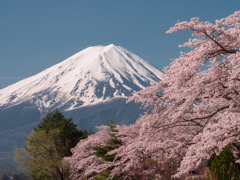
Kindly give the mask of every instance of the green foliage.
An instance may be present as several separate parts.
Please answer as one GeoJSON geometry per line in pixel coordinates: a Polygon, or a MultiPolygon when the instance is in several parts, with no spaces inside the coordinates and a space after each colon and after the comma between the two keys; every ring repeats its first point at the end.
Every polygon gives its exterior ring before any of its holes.
{"type": "Polygon", "coordinates": [[[67,176],[67,170],[65,173],[65,169],[67,169],[67,167],[62,160],[63,157],[59,154],[56,146],[55,145],[55,141],[58,141],[59,135],[59,130],[57,129],[52,129],[54,130],[50,130],[47,134],[44,130],[33,131],[30,135],[26,137],[27,146],[21,149],[17,149],[15,153],[15,161],[18,162],[20,167],[29,170],[31,176],[35,179],[54,179],[58,176],[60,180],[62,176],[63,177],[67,176]]]}
{"type": "Polygon", "coordinates": [[[117,131],[115,128],[116,126],[114,121],[112,120],[111,119],[111,124],[109,125],[110,131],[110,133],[109,133],[112,138],[111,138],[105,143],[108,145],[104,146],[96,146],[92,148],[96,151],[95,152],[94,154],[98,157],[101,157],[104,161],[108,161],[112,162],[114,159],[116,155],[117,154],[113,154],[109,155],[107,153],[117,148],[121,145],[122,145],[122,141],[118,140],[115,136],[115,135],[117,131]]]}
{"type": "Polygon", "coordinates": [[[41,177],[42,178],[43,174],[49,179],[52,177],[58,177],[58,173],[59,173],[57,169],[64,169],[62,161],[62,157],[58,150],[57,146],[55,146],[55,142],[59,141],[59,136],[60,134],[58,129],[54,129],[49,131],[47,134],[44,130],[35,131],[32,136],[31,136],[27,138],[26,139],[29,145],[26,149],[30,154],[31,158],[35,159],[31,163],[30,171],[37,177],[41,177]]]}
{"type": "Polygon", "coordinates": [[[216,156],[211,163],[210,170],[210,174],[209,176],[219,180],[227,180],[240,179],[240,173],[238,164],[236,163],[232,152],[231,153],[231,148],[228,146],[224,148],[220,154],[221,155],[216,156]]]}
{"type": "Polygon", "coordinates": [[[87,131],[79,131],[76,127],[71,118],[67,119],[57,110],[54,112],[50,112],[43,118],[41,123],[36,127],[30,135],[26,137],[26,146],[20,149],[15,149],[15,160],[19,165],[20,169],[28,171],[33,179],[45,180],[58,179],[68,179],[68,167],[67,163],[62,160],[65,157],[71,155],[70,149],[74,147],[79,141],[79,140],[87,137],[88,133],[87,131]]]}
{"type": "Polygon", "coordinates": [[[42,122],[35,128],[34,127],[34,131],[40,130],[44,130],[48,133],[50,130],[55,129],[59,129],[59,139],[60,140],[56,141],[56,145],[60,154],[61,152],[63,157],[70,156],[71,154],[70,149],[74,147],[78,143],[80,139],[84,139],[88,136],[88,132],[85,130],[80,130],[76,129],[77,125],[72,122],[72,118],[65,118],[62,113],[57,110],[55,112],[51,112],[46,115],[46,116],[42,118],[42,122]]]}
{"type": "Polygon", "coordinates": [[[104,180],[108,179],[109,175],[110,175],[111,171],[110,169],[105,169],[107,170],[102,171],[99,176],[100,177],[94,177],[94,180],[104,180]]]}
{"type": "MultiPolygon", "coordinates": [[[[108,168],[100,173],[97,177],[94,177],[94,180],[107,180],[109,177],[111,173],[111,171],[113,168],[114,167],[109,167],[111,168],[108,168]]],[[[115,174],[113,178],[112,176],[112,180],[117,180],[121,179],[121,174],[120,176],[116,175],[115,174]]]]}
{"type": "MultiPolygon", "coordinates": [[[[103,161],[99,162],[102,164],[105,162],[113,162],[115,158],[116,154],[117,153],[110,154],[108,155],[107,153],[121,146],[122,145],[122,141],[120,140],[115,136],[118,131],[116,129],[115,121],[111,120],[111,124],[109,125],[110,131],[109,135],[112,137],[106,142],[106,146],[99,146],[91,147],[95,150],[94,154],[98,157],[102,158],[103,161]]],[[[94,176],[94,180],[104,180],[108,179],[109,176],[113,167],[109,167],[103,171],[95,177],[94,176]]],[[[118,177],[116,176],[112,179],[116,179],[118,177]]]]}

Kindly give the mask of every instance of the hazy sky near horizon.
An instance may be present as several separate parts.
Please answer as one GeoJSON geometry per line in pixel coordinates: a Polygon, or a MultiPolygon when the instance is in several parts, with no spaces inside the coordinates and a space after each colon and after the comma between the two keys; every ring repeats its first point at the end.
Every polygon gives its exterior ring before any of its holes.
{"type": "Polygon", "coordinates": [[[90,46],[114,44],[122,46],[126,48],[161,69],[170,64],[170,59],[177,58],[181,49],[177,46],[188,40],[190,34],[186,32],[180,32],[172,34],[166,34],[165,32],[178,21],[189,20],[193,17],[198,17],[203,21],[208,21],[213,22],[217,19],[224,18],[240,9],[240,0],[159,0],[72,0],[0,0],[0,89],[16,82],[20,80],[36,74],[47,68],[64,60],[70,56],[90,46]]]}

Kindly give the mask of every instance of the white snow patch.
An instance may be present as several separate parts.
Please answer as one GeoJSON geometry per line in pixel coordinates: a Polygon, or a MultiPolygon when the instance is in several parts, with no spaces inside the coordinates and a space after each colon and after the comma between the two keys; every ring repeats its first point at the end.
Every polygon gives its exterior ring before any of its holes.
{"type": "Polygon", "coordinates": [[[73,109],[80,106],[86,106],[107,101],[113,98],[118,98],[122,97],[126,98],[132,96],[135,91],[140,88],[142,89],[152,84],[161,79],[162,72],[141,58],[122,47],[111,44],[107,46],[100,46],[90,47],[83,50],[63,61],[31,77],[27,78],[5,88],[0,90],[0,106],[11,106],[19,104],[26,101],[30,101],[36,104],[41,111],[62,106],[67,106],[66,109],[73,109]]]}

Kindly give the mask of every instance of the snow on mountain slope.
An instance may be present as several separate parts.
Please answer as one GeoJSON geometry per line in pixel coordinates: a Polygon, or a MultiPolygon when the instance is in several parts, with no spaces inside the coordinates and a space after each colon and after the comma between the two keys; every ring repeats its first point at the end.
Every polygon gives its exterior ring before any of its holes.
{"type": "Polygon", "coordinates": [[[55,108],[60,108],[64,106],[64,110],[70,110],[107,101],[113,98],[126,98],[132,96],[133,93],[146,87],[161,79],[162,72],[144,60],[124,48],[111,44],[107,46],[97,46],[87,48],[63,61],[43,71],[38,74],[18,82],[5,88],[0,90],[0,107],[6,107],[13,106],[28,101],[36,105],[41,112],[55,108]]]}

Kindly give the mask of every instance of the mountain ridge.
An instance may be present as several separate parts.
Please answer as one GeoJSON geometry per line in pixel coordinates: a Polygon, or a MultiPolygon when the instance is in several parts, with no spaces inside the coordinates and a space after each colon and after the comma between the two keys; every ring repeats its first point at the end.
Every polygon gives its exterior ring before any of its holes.
{"type": "Polygon", "coordinates": [[[133,102],[126,104],[127,99],[136,92],[156,82],[161,80],[162,72],[155,67],[133,53],[122,47],[111,44],[107,46],[93,46],[85,49],[77,53],[63,61],[39,73],[0,90],[0,170],[11,171],[16,168],[13,161],[14,149],[23,146],[25,142],[24,137],[31,133],[32,129],[38,125],[42,118],[47,112],[59,109],[67,119],[71,117],[79,129],[95,130],[95,126],[105,125],[109,124],[109,120],[114,119],[120,125],[126,124],[127,125],[134,123],[144,111],[139,105],[133,102]]]}
{"type": "Polygon", "coordinates": [[[65,106],[65,110],[72,110],[80,107],[105,102],[112,98],[128,98],[135,92],[140,90],[161,79],[161,73],[158,69],[141,58],[122,47],[111,44],[107,46],[95,46],[89,47],[77,53],[63,61],[39,73],[0,90],[0,106],[13,106],[29,100],[36,104],[41,112],[48,111],[54,108],[60,108],[65,106]]]}

